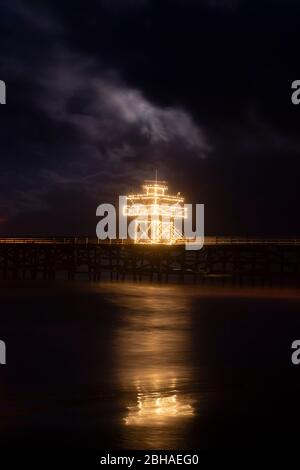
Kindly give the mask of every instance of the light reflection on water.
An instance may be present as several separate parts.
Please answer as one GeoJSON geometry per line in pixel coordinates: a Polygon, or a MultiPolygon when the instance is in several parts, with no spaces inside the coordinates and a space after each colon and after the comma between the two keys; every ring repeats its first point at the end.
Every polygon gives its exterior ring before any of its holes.
{"type": "Polygon", "coordinates": [[[128,285],[125,294],[120,288],[120,294],[114,298],[114,302],[123,308],[122,320],[116,338],[116,350],[118,354],[118,380],[126,398],[124,405],[124,415],[122,419],[127,447],[140,448],[170,448],[174,446],[174,442],[184,438],[182,426],[195,415],[195,399],[191,394],[189,388],[192,381],[192,371],[189,360],[190,352],[190,333],[191,329],[188,300],[182,296],[172,288],[163,289],[149,286],[141,288],[132,287],[128,292],[128,285]]]}
{"type": "Polygon", "coordinates": [[[295,331],[300,331],[299,290],[245,288],[241,289],[198,286],[164,286],[120,283],[104,284],[43,283],[25,284],[9,284],[1,289],[1,334],[10,346],[10,366],[4,370],[1,379],[1,441],[11,449],[19,448],[116,449],[184,449],[267,447],[297,447],[299,412],[299,376],[289,361],[290,342],[295,331]],[[26,362],[22,359],[26,350],[26,362]]]}
{"type": "Polygon", "coordinates": [[[188,399],[180,395],[175,387],[165,392],[165,386],[161,386],[162,380],[161,382],[154,378],[154,382],[156,391],[149,391],[144,389],[140,383],[136,383],[137,393],[137,403],[132,406],[128,406],[128,413],[124,420],[125,424],[131,426],[149,426],[170,424],[173,419],[192,417],[194,414],[193,406],[189,403],[188,399]]]}

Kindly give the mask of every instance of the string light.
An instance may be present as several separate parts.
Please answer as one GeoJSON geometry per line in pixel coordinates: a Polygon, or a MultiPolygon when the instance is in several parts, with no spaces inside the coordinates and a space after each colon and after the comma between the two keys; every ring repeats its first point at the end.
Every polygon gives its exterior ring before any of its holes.
{"type": "Polygon", "coordinates": [[[135,243],[156,243],[173,244],[182,238],[182,230],[180,230],[183,219],[187,217],[186,207],[183,207],[184,199],[178,192],[176,196],[167,194],[168,188],[166,181],[158,181],[146,180],[142,187],[143,193],[127,195],[127,203],[124,207],[124,215],[135,218],[135,230],[134,237],[135,243]]]}

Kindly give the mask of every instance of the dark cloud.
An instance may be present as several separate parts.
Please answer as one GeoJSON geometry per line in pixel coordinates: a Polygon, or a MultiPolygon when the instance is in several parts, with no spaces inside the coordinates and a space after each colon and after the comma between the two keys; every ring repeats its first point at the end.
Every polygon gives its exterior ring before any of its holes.
{"type": "Polygon", "coordinates": [[[26,2],[12,0],[4,4],[0,22],[0,37],[3,48],[1,59],[1,78],[7,81],[8,104],[1,108],[1,145],[0,204],[1,232],[69,232],[73,230],[92,233],[95,225],[94,213],[97,204],[129,189],[142,179],[153,175],[156,167],[175,189],[184,191],[190,201],[207,203],[207,229],[211,232],[262,233],[267,231],[293,233],[300,231],[299,222],[293,217],[298,197],[296,179],[300,146],[297,125],[298,110],[290,103],[290,82],[297,78],[295,52],[298,27],[296,2],[259,2],[254,1],[214,0],[197,1],[113,0],[75,1],[71,9],[69,4],[56,1],[26,2]],[[285,215],[285,226],[279,228],[273,201],[285,215]],[[73,225],[70,214],[76,206],[76,221],[73,225]]]}
{"type": "MultiPolygon", "coordinates": [[[[51,207],[52,193],[60,193],[67,189],[70,194],[74,192],[88,193],[96,208],[97,197],[111,197],[110,187],[117,193],[124,189],[123,181],[132,181],[132,175],[138,181],[154,171],[155,165],[162,168],[171,156],[180,151],[191,158],[203,158],[209,150],[204,133],[194,122],[190,114],[183,109],[176,107],[163,108],[152,103],[143,96],[143,92],[124,84],[117,70],[107,68],[93,57],[79,55],[62,41],[49,45],[47,59],[38,56],[33,64],[18,56],[13,62],[6,56],[7,70],[21,81],[30,84],[31,97],[30,110],[34,107],[34,113],[27,117],[34,131],[24,136],[22,148],[28,153],[22,164],[2,173],[1,210],[7,217],[14,217],[25,211],[55,211],[57,207],[51,207]],[[33,164],[28,172],[27,159],[33,164]],[[49,138],[53,132],[54,139],[49,138]],[[46,136],[42,128],[46,128],[46,136]]],[[[15,4],[12,10],[30,22],[32,28],[43,28],[46,32],[63,31],[63,27],[50,17],[44,21],[44,12],[15,4]]],[[[22,130],[24,114],[19,121],[14,118],[14,126],[16,135],[22,130]]],[[[19,145],[13,143],[8,151],[17,153],[21,150],[19,145]]]]}

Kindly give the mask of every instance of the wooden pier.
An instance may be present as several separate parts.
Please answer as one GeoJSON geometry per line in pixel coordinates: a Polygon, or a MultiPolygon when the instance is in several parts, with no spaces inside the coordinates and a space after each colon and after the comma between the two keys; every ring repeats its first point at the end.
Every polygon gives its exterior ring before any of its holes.
{"type": "Polygon", "coordinates": [[[260,239],[217,237],[206,237],[204,247],[200,250],[186,250],[184,244],[168,245],[145,245],[119,241],[106,243],[86,238],[12,238],[0,239],[0,280],[53,280],[58,279],[99,281],[103,280],[120,281],[125,280],[138,281],[194,283],[218,283],[268,285],[285,285],[300,286],[300,239],[260,239]]]}

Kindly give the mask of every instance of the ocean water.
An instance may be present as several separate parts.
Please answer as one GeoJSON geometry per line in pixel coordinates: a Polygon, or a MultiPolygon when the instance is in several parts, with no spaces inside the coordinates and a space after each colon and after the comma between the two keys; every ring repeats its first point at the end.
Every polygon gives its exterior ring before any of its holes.
{"type": "Polygon", "coordinates": [[[21,282],[0,284],[0,338],[6,342],[8,364],[0,366],[0,448],[91,449],[189,449],[292,446],[298,444],[298,422],[300,418],[300,367],[291,363],[291,342],[300,337],[300,291],[281,289],[233,288],[144,284],[140,283],[21,282]]]}

